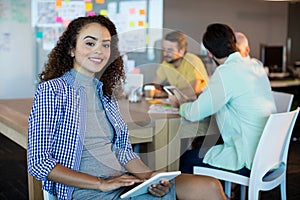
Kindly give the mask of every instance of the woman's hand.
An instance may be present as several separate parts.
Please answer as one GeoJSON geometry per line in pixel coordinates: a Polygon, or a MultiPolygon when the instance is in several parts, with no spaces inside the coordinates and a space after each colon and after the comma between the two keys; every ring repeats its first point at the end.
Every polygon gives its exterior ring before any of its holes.
{"type": "Polygon", "coordinates": [[[171,185],[172,185],[170,181],[166,180],[162,180],[159,184],[155,184],[151,185],[148,189],[149,193],[150,193],[155,196],[157,197],[161,197],[167,194],[170,190],[171,185]]]}
{"type": "MultiPolygon", "coordinates": [[[[141,160],[136,158],[130,161],[126,164],[126,168],[128,171],[141,179],[148,179],[160,172],[154,172],[141,161],[141,160]]],[[[152,186],[148,187],[148,192],[154,196],[159,197],[161,197],[167,194],[170,190],[171,185],[172,185],[170,181],[166,180],[162,180],[160,183],[151,185],[152,186]]]]}
{"type": "Polygon", "coordinates": [[[100,185],[99,189],[104,192],[105,192],[117,189],[121,187],[128,186],[130,186],[136,183],[139,183],[144,181],[134,176],[129,175],[125,174],[120,176],[111,178],[110,179],[106,179],[98,178],[100,185]]]}
{"type": "MultiPolygon", "coordinates": [[[[163,180],[158,184],[152,184],[148,189],[149,193],[150,193],[155,196],[158,197],[162,197],[168,193],[169,193],[170,189],[170,188],[172,185],[172,183],[168,180],[163,180]]],[[[152,176],[153,176],[157,173],[153,173],[152,176]]]]}

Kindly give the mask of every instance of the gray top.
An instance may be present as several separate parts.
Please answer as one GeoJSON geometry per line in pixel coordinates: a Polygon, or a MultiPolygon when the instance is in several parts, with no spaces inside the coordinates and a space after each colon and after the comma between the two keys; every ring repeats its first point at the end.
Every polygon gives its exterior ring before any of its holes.
{"type": "Polygon", "coordinates": [[[113,176],[117,176],[123,174],[125,171],[121,166],[115,155],[112,150],[113,130],[107,118],[101,102],[96,94],[96,86],[93,81],[93,77],[88,77],[82,74],[75,71],[76,70],[71,70],[72,75],[73,75],[78,83],[85,88],[86,92],[87,112],[87,117],[86,132],[84,140],[84,144],[80,166],[80,171],[89,174],[96,176],[105,178],[113,176]]]}

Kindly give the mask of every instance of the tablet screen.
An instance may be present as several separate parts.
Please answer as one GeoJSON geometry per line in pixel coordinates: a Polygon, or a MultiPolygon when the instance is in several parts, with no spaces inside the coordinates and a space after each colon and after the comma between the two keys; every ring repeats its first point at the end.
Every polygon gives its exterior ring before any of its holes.
{"type": "Polygon", "coordinates": [[[169,95],[175,95],[174,91],[178,92],[176,93],[180,95],[180,99],[185,100],[183,101],[188,102],[196,100],[198,98],[195,96],[189,97],[181,92],[177,87],[173,86],[164,86],[164,88],[163,88],[168,94],[169,95]]]}
{"type": "Polygon", "coordinates": [[[181,174],[181,172],[179,171],[176,171],[172,172],[165,172],[159,173],[142,183],[133,188],[120,196],[122,198],[127,198],[136,196],[144,194],[148,192],[148,187],[152,185],[153,184],[159,184],[161,180],[166,180],[164,179],[170,180],[181,174]]]}
{"type": "Polygon", "coordinates": [[[182,99],[187,100],[189,100],[189,97],[188,97],[180,91],[177,87],[173,86],[164,86],[163,90],[164,89],[169,95],[175,95],[174,91],[178,92],[176,93],[180,95],[182,99]]]}

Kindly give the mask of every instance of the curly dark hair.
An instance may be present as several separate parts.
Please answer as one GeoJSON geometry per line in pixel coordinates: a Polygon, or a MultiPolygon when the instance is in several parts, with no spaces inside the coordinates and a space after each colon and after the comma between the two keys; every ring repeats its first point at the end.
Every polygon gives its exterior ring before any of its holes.
{"type": "Polygon", "coordinates": [[[110,33],[111,37],[111,55],[108,62],[103,70],[95,74],[95,77],[99,79],[103,84],[103,90],[104,94],[110,97],[113,93],[115,89],[119,87],[125,78],[125,74],[123,65],[123,61],[120,55],[118,47],[118,38],[116,28],[114,24],[111,20],[104,16],[100,15],[95,15],[97,16],[80,17],[74,20],[69,24],[67,28],[60,37],[56,45],[52,50],[48,56],[48,60],[45,64],[45,70],[39,74],[40,81],[42,82],[56,78],[60,77],[65,73],[73,68],[73,59],[71,56],[71,50],[75,49],[76,45],[77,37],[81,29],[86,25],[92,23],[97,23],[107,28],[110,33]]]}

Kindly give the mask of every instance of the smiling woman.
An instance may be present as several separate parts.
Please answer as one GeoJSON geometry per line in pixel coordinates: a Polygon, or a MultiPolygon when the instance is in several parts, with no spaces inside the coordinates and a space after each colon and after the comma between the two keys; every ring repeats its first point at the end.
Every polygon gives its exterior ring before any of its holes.
{"type": "Polygon", "coordinates": [[[75,49],[71,49],[71,55],[74,59],[74,69],[81,73],[91,77],[93,77],[95,73],[101,71],[106,65],[110,56],[110,46],[111,36],[107,28],[96,23],[92,23],[85,26],[81,31],[78,37],[77,42],[75,49]]]}
{"type": "MultiPolygon", "coordinates": [[[[100,16],[81,17],[73,20],[59,39],[58,43],[51,52],[45,69],[40,76],[41,82],[36,91],[28,125],[28,170],[30,174],[43,182],[43,189],[56,198],[63,199],[119,199],[121,194],[130,189],[132,185],[142,182],[157,174],[146,166],[133,151],[129,138],[128,128],[121,115],[114,91],[121,86],[121,82],[124,77],[123,63],[118,48],[118,40],[115,26],[107,17],[100,16]]],[[[137,199],[160,199],[164,200],[180,198],[187,199],[197,199],[200,195],[208,199],[225,199],[220,182],[213,178],[190,175],[179,175],[175,181],[163,180],[148,187],[147,193],[133,198],[137,199]]]]}
{"type": "Polygon", "coordinates": [[[123,62],[120,56],[120,53],[118,49],[118,39],[115,25],[105,17],[81,17],[76,20],[72,21],[59,39],[57,46],[50,52],[48,61],[45,65],[45,69],[39,76],[41,83],[51,79],[60,77],[66,72],[73,68],[83,70],[82,67],[89,63],[94,63],[94,69],[89,69],[89,75],[93,77],[93,75],[103,82],[103,90],[108,96],[112,95],[114,88],[124,80],[124,75],[123,62]]]}

